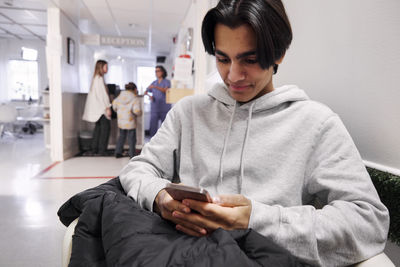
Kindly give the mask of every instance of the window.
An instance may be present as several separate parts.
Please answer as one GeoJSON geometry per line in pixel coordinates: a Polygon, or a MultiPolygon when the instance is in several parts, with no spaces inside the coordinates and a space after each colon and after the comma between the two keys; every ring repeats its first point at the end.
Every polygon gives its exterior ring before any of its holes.
{"type": "Polygon", "coordinates": [[[38,86],[38,65],[37,61],[13,60],[9,60],[8,69],[8,95],[11,100],[27,100],[31,98],[33,100],[37,100],[39,95],[38,86]]]}
{"type": "MultiPolygon", "coordinates": [[[[155,67],[154,67],[141,66],[137,67],[137,77],[138,77],[137,81],[137,85],[139,94],[144,94],[144,91],[145,93],[147,87],[156,79],[155,72],[155,67]]],[[[145,98],[144,99],[145,103],[149,103],[149,99],[147,97],[145,98]]]]}
{"type": "Polygon", "coordinates": [[[120,86],[120,88],[124,88],[124,86],[121,87],[122,83],[123,83],[122,78],[122,66],[120,65],[114,65],[108,64],[109,69],[108,72],[105,77],[106,83],[111,84],[115,84],[120,86]]]}

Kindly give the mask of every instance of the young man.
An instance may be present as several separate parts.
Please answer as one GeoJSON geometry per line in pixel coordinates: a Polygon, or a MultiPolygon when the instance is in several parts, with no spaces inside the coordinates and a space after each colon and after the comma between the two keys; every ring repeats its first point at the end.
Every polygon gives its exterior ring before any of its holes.
{"type": "Polygon", "coordinates": [[[206,51],[216,57],[218,71],[225,83],[216,85],[205,95],[187,97],[176,104],[157,133],[144,148],[140,156],[134,158],[123,170],[120,177],[124,190],[144,208],[157,212],[164,218],[175,223],[176,229],[192,236],[204,236],[218,229],[238,229],[251,228],[288,250],[294,256],[307,264],[327,266],[342,266],[352,264],[371,257],[383,251],[385,245],[389,223],[388,211],[381,202],[352,140],[338,116],[327,107],[308,98],[304,91],[295,86],[273,87],[273,78],[292,40],[291,28],[282,2],[277,0],[223,0],[207,13],[203,22],[202,36],[206,51]],[[181,202],[173,200],[164,188],[169,182],[178,182],[207,189],[214,197],[213,204],[186,199],[181,202]],[[320,203],[322,208],[313,207],[314,202],[320,203]]]}

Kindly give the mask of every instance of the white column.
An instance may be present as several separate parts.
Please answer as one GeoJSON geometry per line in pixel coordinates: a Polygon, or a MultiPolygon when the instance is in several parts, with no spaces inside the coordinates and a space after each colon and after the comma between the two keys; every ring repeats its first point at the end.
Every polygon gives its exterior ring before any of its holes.
{"type": "Polygon", "coordinates": [[[60,161],[64,160],[63,153],[63,146],[62,103],[61,72],[62,41],[62,38],[60,32],[60,18],[61,14],[59,9],[51,7],[47,9],[48,23],[47,22],[48,28],[46,44],[46,53],[47,65],[50,93],[49,97],[50,101],[50,153],[52,161],[60,161]]]}
{"type": "Polygon", "coordinates": [[[194,70],[195,68],[194,79],[195,79],[194,86],[195,94],[204,94],[209,88],[205,88],[205,84],[206,76],[208,72],[207,67],[208,67],[207,60],[208,57],[206,53],[202,42],[201,33],[201,28],[203,19],[208,10],[210,9],[212,1],[200,0],[194,0],[193,3],[196,7],[196,21],[194,29],[194,70]]]}
{"type": "Polygon", "coordinates": [[[0,39],[0,51],[4,51],[0,54],[0,89],[1,87],[0,94],[0,103],[3,102],[7,102],[9,101],[8,90],[7,67],[6,69],[8,57],[7,59],[6,55],[7,55],[6,51],[8,51],[8,40],[4,39],[0,39]]]}

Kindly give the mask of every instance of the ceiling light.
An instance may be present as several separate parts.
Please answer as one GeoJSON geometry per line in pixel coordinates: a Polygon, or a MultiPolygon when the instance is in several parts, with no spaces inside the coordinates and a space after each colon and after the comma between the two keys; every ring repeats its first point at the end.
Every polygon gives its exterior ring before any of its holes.
{"type": "Polygon", "coordinates": [[[22,58],[25,60],[31,60],[36,61],[38,56],[38,51],[35,49],[28,48],[24,47],[23,46],[21,50],[22,54],[22,58]]]}

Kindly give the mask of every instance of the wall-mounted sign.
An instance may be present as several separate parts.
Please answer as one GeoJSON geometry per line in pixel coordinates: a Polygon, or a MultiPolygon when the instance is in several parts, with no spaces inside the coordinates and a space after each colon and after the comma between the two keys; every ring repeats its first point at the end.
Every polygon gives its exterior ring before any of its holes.
{"type": "Polygon", "coordinates": [[[125,46],[142,47],[146,47],[146,42],[145,38],[127,37],[123,37],[105,36],[101,36],[100,39],[100,44],[102,45],[106,45],[125,46]]]}
{"type": "Polygon", "coordinates": [[[120,46],[141,47],[146,47],[146,40],[145,38],[137,37],[131,37],[113,36],[91,35],[83,35],[81,38],[82,43],[88,45],[105,45],[120,46]]]}
{"type": "Polygon", "coordinates": [[[96,34],[92,35],[81,35],[81,43],[87,45],[100,45],[100,35],[96,34]]]}
{"type": "Polygon", "coordinates": [[[179,81],[188,82],[192,77],[192,71],[193,61],[191,58],[179,57],[175,59],[174,72],[174,79],[179,81]]]}

